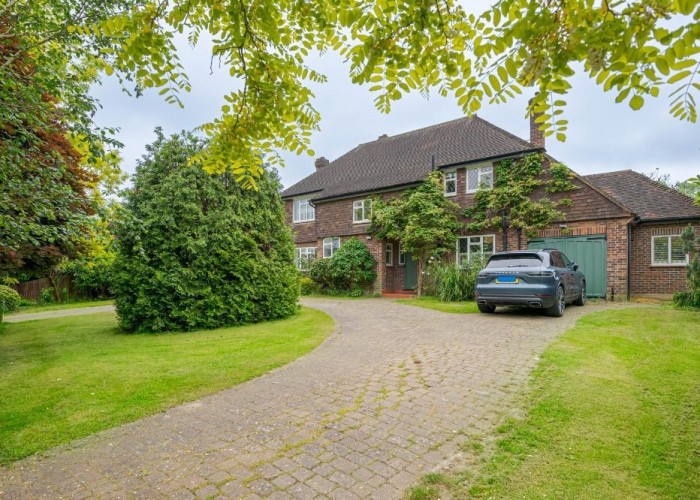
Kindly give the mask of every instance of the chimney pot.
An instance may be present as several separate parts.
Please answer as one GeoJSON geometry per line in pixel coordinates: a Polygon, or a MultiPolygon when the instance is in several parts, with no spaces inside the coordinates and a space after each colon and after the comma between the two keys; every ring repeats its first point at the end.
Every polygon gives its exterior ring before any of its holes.
{"type": "MultiPolygon", "coordinates": [[[[545,139],[543,131],[539,128],[540,124],[536,123],[536,119],[542,115],[542,113],[531,110],[530,113],[530,143],[534,146],[540,148],[545,148],[545,139]]],[[[532,104],[532,100],[530,100],[528,104],[532,104]]]]}
{"type": "Polygon", "coordinates": [[[319,170],[329,165],[330,164],[329,160],[322,156],[322,157],[317,158],[315,161],[315,166],[316,170],[319,170]]]}
{"type": "Polygon", "coordinates": [[[378,137],[378,140],[382,140],[388,138],[388,135],[387,134],[383,134],[378,137]]]}

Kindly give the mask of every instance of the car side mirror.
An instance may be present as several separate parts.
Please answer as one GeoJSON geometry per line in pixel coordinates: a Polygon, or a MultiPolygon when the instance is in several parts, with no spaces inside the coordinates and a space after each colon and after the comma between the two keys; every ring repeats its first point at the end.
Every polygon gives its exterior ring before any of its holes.
{"type": "Polygon", "coordinates": [[[571,266],[574,271],[577,271],[579,269],[579,265],[575,263],[572,263],[572,266],[571,266]]]}

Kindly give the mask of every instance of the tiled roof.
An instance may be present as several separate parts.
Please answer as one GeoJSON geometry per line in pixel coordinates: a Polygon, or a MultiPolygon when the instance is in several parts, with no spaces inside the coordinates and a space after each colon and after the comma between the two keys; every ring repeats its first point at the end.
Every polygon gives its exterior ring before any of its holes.
{"type": "Polygon", "coordinates": [[[476,162],[488,159],[509,156],[540,149],[527,142],[484,120],[475,116],[470,118],[462,118],[425,128],[389,137],[362,144],[282,192],[282,197],[289,197],[305,194],[316,200],[338,197],[355,193],[370,192],[394,186],[401,186],[419,182],[426,178],[431,169],[431,158],[435,156],[435,164],[439,167],[476,162]]]}
{"type": "Polygon", "coordinates": [[[631,170],[618,171],[584,176],[584,179],[613,199],[636,214],[643,221],[665,220],[670,219],[700,218],[700,207],[696,206],[691,198],[675,190],[653,180],[644,175],[631,170]]]}

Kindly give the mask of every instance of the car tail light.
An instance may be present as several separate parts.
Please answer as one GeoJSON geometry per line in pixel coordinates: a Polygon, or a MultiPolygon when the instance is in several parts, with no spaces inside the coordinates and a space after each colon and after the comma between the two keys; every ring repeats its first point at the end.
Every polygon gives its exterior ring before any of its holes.
{"type": "Polygon", "coordinates": [[[527,274],[528,276],[539,277],[554,277],[555,275],[554,271],[552,271],[546,270],[548,271],[544,271],[528,272],[527,274]]]}

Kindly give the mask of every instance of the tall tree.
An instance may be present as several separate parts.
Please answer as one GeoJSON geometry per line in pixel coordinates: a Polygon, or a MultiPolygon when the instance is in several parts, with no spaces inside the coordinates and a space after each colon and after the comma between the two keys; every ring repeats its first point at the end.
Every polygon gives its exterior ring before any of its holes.
{"type": "Polygon", "coordinates": [[[64,109],[42,84],[41,78],[37,78],[35,60],[24,52],[15,57],[14,47],[21,42],[10,36],[1,36],[7,33],[6,19],[0,17],[0,61],[7,63],[0,71],[4,78],[12,73],[12,81],[5,80],[0,88],[0,200],[0,271],[6,272],[27,271],[53,275],[57,264],[66,258],[79,253],[82,242],[90,230],[90,216],[95,213],[96,204],[89,191],[98,178],[82,165],[80,155],[69,140],[64,109]],[[28,109],[16,108],[18,101],[27,104],[28,109]]]}
{"type": "Polygon", "coordinates": [[[287,317],[296,312],[299,292],[298,274],[294,262],[294,249],[290,228],[285,224],[284,206],[279,194],[280,184],[275,170],[267,170],[258,180],[258,190],[247,190],[234,180],[230,171],[215,176],[188,165],[189,160],[201,150],[205,143],[192,135],[185,133],[167,138],[157,129],[158,139],[150,145],[133,178],[133,187],[127,191],[122,223],[117,232],[117,257],[114,266],[117,313],[122,327],[130,331],[190,330],[256,322],[287,317]]]}
{"type": "Polygon", "coordinates": [[[379,238],[397,241],[401,244],[402,251],[409,252],[417,265],[417,295],[422,296],[424,285],[424,274],[429,258],[437,253],[453,250],[462,225],[458,219],[459,206],[444,196],[444,174],[435,170],[419,187],[405,191],[400,197],[387,200],[375,199],[372,205],[371,231],[379,238]]]}
{"type": "Polygon", "coordinates": [[[260,150],[275,162],[274,152],[279,149],[310,153],[310,137],[321,121],[313,105],[310,84],[326,79],[306,63],[310,52],[334,50],[347,60],[352,81],[370,86],[378,110],[389,112],[392,102],[413,91],[428,95],[431,91],[454,96],[466,114],[474,113],[485,103],[504,102],[529,88],[535,96],[529,110],[540,114],[545,134],[564,140],[568,122],[562,117],[574,73],[583,71],[604,90],[617,93],[615,99],[639,110],[646,98],[671,92],[671,114],[681,119],[697,121],[695,98],[700,90],[698,68],[700,4],[695,0],[500,0],[480,15],[467,13],[457,0],[265,0],[222,3],[218,0],[172,0],[168,2],[147,1],[104,22],[77,26],[75,32],[112,37],[113,49],[104,52],[111,71],[134,77],[139,89],[158,88],[174,103],[190,85],[178,61],[174,34],[185,33],[194,45],[205,32],[213,37],[212,57],[227,67],[235,82],[221,109],[221,117],[201,127],[213,140],[199,158],[211,173],[230,168],[240,181],[252,183],[261,169],[260,150]]]}
{"type": "Polygon", "coordinates": [[[465,209],[464,213],[467,218],[471,219],[467,226],[470,231],[477,232],[487,229],[502,229],[505,247],[507,231],[512,228],[528,234],[545,227],[553,221],[565,217],[559,208],[572,204],[568,198],[553,199],[550,195],[577,189],[571,181],[573,174],[566,166],[558,163],[551,163],[547,166],[543,154],[531,154],[517,160],[509,159],[501,162],[495,167],[493,189],[478,189],[473,205],[465,209]]]}

